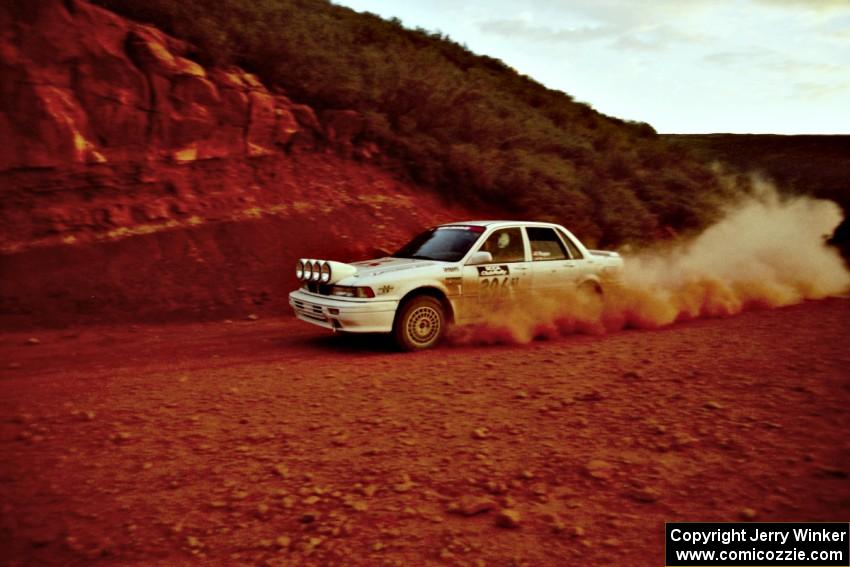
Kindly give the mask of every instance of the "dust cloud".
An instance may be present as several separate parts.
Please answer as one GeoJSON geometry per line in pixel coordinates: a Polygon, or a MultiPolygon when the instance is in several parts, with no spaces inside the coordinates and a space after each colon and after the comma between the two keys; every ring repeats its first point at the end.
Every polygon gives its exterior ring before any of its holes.
{"type": "Polygon", "coordinates": [[[769,184],[757,181],[755,191],[726,209],[720,220],[692,239],[624,256],[625,265],[618,282],[606,284],[603,297],[572,292],[520,301],[508,308],[491,310],[480,324],[454,329],[449,337],[452,342],[467,344],[517,343],[577,333],[601,334],[627,328],[656,328],[680,321],[698,318],[730,316],[749,309],[779,307],[846,292],[850,287],[850,273],[836,250],[824,242],[842,219],[841,209],[833,202],[806,197],[784,198],[769,184]]]}

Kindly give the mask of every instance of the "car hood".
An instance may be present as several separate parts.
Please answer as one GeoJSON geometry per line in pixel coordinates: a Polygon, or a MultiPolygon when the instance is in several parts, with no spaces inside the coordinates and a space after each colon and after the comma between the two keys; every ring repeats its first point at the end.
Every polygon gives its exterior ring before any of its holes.
{"type": "Polygon", "coordinates": [[[353,263],[349,264],[357,268],[356,277],[373,277],[387,274],[432,266],[444,263],[432,260],[401,258],[385,257],[383,258],[353,263]]]}

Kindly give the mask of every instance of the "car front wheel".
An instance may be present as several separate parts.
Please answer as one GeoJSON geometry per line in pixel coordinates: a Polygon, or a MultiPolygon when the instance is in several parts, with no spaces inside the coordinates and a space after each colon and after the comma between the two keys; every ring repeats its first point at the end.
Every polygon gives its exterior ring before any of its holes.
{"type": "Polygon", "coordinates": [[[444,309],[440,301],[432,297],[426,296],[419,296],[403,303],[396,317],[393,332],[395,340],[399,347],[404,350],[410,351],[427,349],[435,345],[442,337],[445,327],[445,318],[444,309]]]}

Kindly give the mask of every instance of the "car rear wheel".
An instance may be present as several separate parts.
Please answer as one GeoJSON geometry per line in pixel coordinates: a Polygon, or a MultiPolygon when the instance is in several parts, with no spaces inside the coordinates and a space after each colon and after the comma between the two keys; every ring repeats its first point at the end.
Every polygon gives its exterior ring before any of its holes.
{"type": "Polygon", "coordinates": [[[579,303],[589,310],[589,314],[596,316],[601,315],[604,305],[604,292],[602,287],[597,281],[584,281],[578,288],[579,303]]]}
{"type": "Polygon", "coordinates": [[[419,296],[405,302],[400,308],[395,321],[393,333],[396,342],[401,349],[409,351],[428,349],[435,345],[442,337],[445,327],[445,318],[444,309],[440,301],[432,297],[426,296],[419,296]]]}
{"type": "Polygon", "coordinates": [[[584,281],[579,288],[579,293],[587,298],[601,299],[604,295],[603,289],[600,283],[592,280],[584,281]]]}

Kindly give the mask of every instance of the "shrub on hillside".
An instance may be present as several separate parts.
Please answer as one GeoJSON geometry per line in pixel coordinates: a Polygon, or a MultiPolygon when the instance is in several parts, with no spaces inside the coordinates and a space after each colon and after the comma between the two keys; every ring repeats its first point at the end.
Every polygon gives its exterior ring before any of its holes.
{"type": "Polygon", "coordinates": [[[580,235],[613,243],[644,240],[654,225],[673,223],[677,230],[698,226],[711,208],[709,196],[720,189],[711,173],[693,159],[670,148],[649,125],[606,117],[562,92],[550,90],[495,59],[474,54],[439,33],[404,29],[398,20],[387,21],[371,14],[361,14],[322,0],[224,0],[201,2],[170,0],[96,0],[101,4],[138,21],[149,22],[193,44],[196,57],[209,64],[237,64],[258,74],[268,84],[284,88],[293,98],[321,109],[352,108],[365,113],[367,127],[364,137],[383,146],[385,155],[407,176],[459,201],[499,205],[513,216],[558,220],[572,225],[580,235]],[[653,183],[652,198],[646,200],[641,189],[645,183],[653,183]]]}

